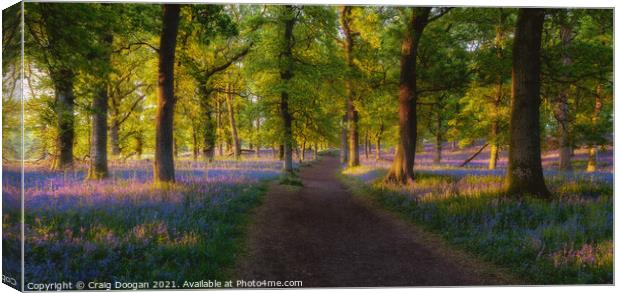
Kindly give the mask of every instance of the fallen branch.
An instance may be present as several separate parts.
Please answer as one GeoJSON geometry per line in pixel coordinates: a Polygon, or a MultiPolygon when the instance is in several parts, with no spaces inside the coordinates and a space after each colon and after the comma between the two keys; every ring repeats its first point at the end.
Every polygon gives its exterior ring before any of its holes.
{"type": "Polygon", "coordinates": [[[466,160],[460,165],[459,166],[459,167],[463,167],[469,163],[471,161],[485,149],[488,145],[488,143],[484,145],[479,149],[479,150],[466,160]]]}

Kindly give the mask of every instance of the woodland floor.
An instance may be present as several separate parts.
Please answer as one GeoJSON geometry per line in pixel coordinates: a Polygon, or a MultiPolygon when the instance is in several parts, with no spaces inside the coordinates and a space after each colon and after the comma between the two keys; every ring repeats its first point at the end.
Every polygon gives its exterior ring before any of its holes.
{"type": "Polygon", "coordinates": [[[239,260],[239,265],[235,274],[237,279],[250,280],[271,280],[275,281],[302,280],[304,287],[363,287],[386,286],[449,286],[495,284],[518,284],[522,283],[504,270],[477,259],[468,253],[449,246],[437,236],[424,231],[412,224],[350,193],[340,182],[337,177],[340,165],[337,157],[325,157],[299,172],[304,187],[294,187],[273,183],[264,199],[264,203],[257,209],[252,223],[249,227],[245,253],[239,260]]]}

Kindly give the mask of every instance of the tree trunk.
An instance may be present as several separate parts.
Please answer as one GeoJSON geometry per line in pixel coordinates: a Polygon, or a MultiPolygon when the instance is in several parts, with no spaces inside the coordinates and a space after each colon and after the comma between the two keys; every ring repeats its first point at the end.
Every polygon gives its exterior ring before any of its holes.
{"type": "Polygon", "coordinates": [[[389,172],[386,177],[387,181],[404,184],[413,182],[414,176],[413,169],[415,158],[415,154],[417,139],[417,111],[416,107],[417,99],[416,63],[418,47],[423,31],[427,24],[431,8],[427,7],[412,7],[412,17],[407,29],[407,32],[401,46],[399,99],[399,142],[396,154],[389,172]]]}
{"type": "Polygon", "coordinates": [[[256,145],[256,158],[259,158],[260,156],[260,140],[259,142],[260,136],[260,128],[261,124],[260,119],[259,117],[256,122],[256,128],[257,138],[255,143],[256,145]]]}
{"type": "Polygon", "coordinates": [[[364,144],[364,150],[365,158],[367,159],[369,158],[370,148],[369,133],[367,129],[365,133],[364,144]]]}
{"type": "MultiPolygon", "coordinates": [[[[597,125],[599,120],[599,116],[602,108],[602,86],[598,84],[596,92],[594,110],[592,116],[592,121],[593,125],[597,125]]],[[[592,144],[590,146],[587,167],[586,172],[592,172],[596,171],[597,167],[598,146],[592,144]]]]}
{"type": "Polygon", "coordinates": [[[491,127],[491,139],[490,144],[491,146],[488,167],[489,170],[493,170],[496,169],[499,156],[499,149],[497,141],[498,131],[498,123],[497,121],[493,121],[491,127]]]}
{"type": "Polygon", "coordinates": [[[56,138],[57,150],[57,158],[52,167],[53,170],[62,170],[73,167],[73,159],[74,129],[74,101],[75,99],[73,91],[74,73],[70,70],[64,69],[53,75],[56,104],[57,126],[58,133],[56,138]]]}
{"type": "Polygon", "coordinates": [[[435,164],[439,164],[441,163],[442,153],[442,131],[441,126],[442,122],[441,113],[441,108],[437,113],[436,138],[436,142],[435,155],[433,159],[433,163],[435,164]]]}
{"type": "Polygon", "coordinates": [[[110,136],[111,154],[114,158],[118,157],[121,153],[119,137],[119,133],[120,127],[118,119],[117,113],[116,113],[111,116],[110,131],[110,136]]]}
{"type": "MultiPolygon", "coordinates": [[[[569,124],[568,88],[564,88],[558,96],[554,110],[556,119],[558,121],[559,153],[559,170],[566,171],[571,169],[571,163],[572,147],[570,139],[569,124]]],[[[568,47],[570,46],[572,34],[572,29],[565,20],[560,29],[560,34],[562,54],[562,66],[567,69],[573,63],[568,53],[568,47]]]]}
{"type": "Polygon", "coordinates": [[[217,106],[216,113],[216,124],[215,139],[217,140],[218,150],[218,154],[219,156],[223,156],[223,149],[222,136],[223,138],[221,127],[222,129],[222,118],[221,103],[219,99],[216,99],[216,108],[217,106]]]}
{"type": "Polygon", "coordinates": [[[378,132],[376,136],[375,153],[375,160],[378,161],[381,159],[381,138],[384,131],[384,126],[383,122],[381,122],[379,131],[378,132]]]}
{"type": "Polygon", "coordinates": [[[157,94],[158,100],[156,119],[156,136],[154,166],[154,181],[157,183],[166,183],[175,181],[174,161],[173,152],[173,119],[175,99],[174,94],[174,70],[176,39],[178,31],[180,9],[180,5],[174,4],[165,4],[163,7],[163,26],[160,38],[158,75],[158,90],[157,94]]]}
{"type": "Polygon", "coordinates": [[[359,114],[355,107],[354,102],[355,93],[354,93],[352,81],[351,81],[354,68],[352,52],[353,50],[353,33],[350,26],[352,6],[344,6],[342,13],[341,18],[345,39],[344,48],[348,74],[345,80],[345,86],[347,97],[348,146],[348,167],[352,167],[359,166],[359,133],[358,126],[359,114]]]}
{"type": "MultiPolygon", "coordinates": [[[[92,179],[100,179],[108,177],[107,150],[107,127],[108,105],[109,94],[108,91],[108,74],[104,73],[103,79],[98,85],[97,93],[93,99],[92,130],[90,157],[90,164],[87,178],[92,179]]],[[[102,36],[102,40],[108,47],[112,46],[113,36],[109,33],[107,33],[102,36]]],[[[111,57],[110,52],[106,52],[103,58],[103,61],[109,64],[111,61],[111,57]]]]}
{"type": "Polygon", "coordinates": [[[340,156],[342,165],[343,164],[348,163],[348,159],[349,155],[347,139],[347,117],[346,113],[343,117],[342,122],[341,139],[340,156]]]}
{"type": "Polygon", "coordinates": [[[142,132],[138,132],[135,137],[136,143],[135,152],[136,150],[137,159],[140,160],[142,156],[143,152],[143,148],[144,140],[142,132]]]}
{"type": "Polygon", "coordinates": [[[278,158],[280,161],[284,161],[284,146],[283,144],[279,144],[278,149],[278,158]]]}
{"type": "Polygon", "coordinates": [[[284,34],[284,39],[283,50],[280,55],[281,61],[280,76],[284,84],[285,89],[281,91],[280,108],[280,112],[283,128],[283,150],[284,162],[283,167],[284,171],[290,173],[293,171],[292,158],[293,136],[292,138],[292,116],[289,109],[289,93],[286,88],[293,75],[292,69],[293,57],[292,53],[293,39],[293,29],[295,24],[294,7],[286,4],[285,9],[284,34]]]}
{"type": "Polygon", "coordinates": [[[226,100],[228,111],[229,120],[231,132],[232,146],[233,153],[235,160],[239,160],[241,152],[240,149],[240,145],[237,130],[235,115],[235,111],[233,97],[232,93],[233,89],[232,85],[229,82],[226,86],[227,91],[226,96],[226,100]]]}
{"type": "Polygon", "coordinates": [[[199,147],[197,133],[196,127],[195,127],[192,122],[192,159],[195,163],[197,161],[199,153],[199,147]]]}
{"type": "MultiPolygon", "coordinates": [[[[492,102],[492,120],[489,140],[490,148],[490,155],[487,169],[492,170],[496,169],[499,156],[499,130],[500,108],[501,102],[503,98],[503,76],[498,73],[496,83],[496,95],[492,102]]],[[[507,15],[501,12],[500,18],[500,22],[496,29],[495,48],[497,52],[496,55],[498,61],[501,62],[504,57],[504,52],[505,22],[507,15]]]]}
{"type": "Polygon", "coordinates": [[[90,179],[100,179],[108,177],[107,152],[107,123],[108,101],[108,96],[107,85],[104,81],[99,87],[98,92],[95,96],[93,102],[91,150],[90,155],[90,165],[87,178],[90,179]]]}
{"type": "Polygon", "coordinates": [[[313,160],[317,160],[318,158],[318,143],[316,143],[314,144],[313,153],[313,160]]]}
{"type": "MultiPolygon", "coordinates": [[[[198,89],[201,97],[200,103],[201,109],[201,119],[203,130],[203,157],[206,162],[211,162],[214,160],[215,152],[216,137],[217,127],[214,123],[212,118],[213,114],[212,112],[212,108],[209,102],[211,97],[211,92],[209,89],[205,80],[201,82],[202,86],[198,89]]],[[[220,148],[220,155],[222,155],[220,148]]]]}
{"type": "Polygon", "coordinates": [[[548,199],[551,195],[545,184],[541,165],[539,108],[541,103],[540,92],[540,56],[542,31],[545,14],[544,9],[532,8],[521,8],[518,15],[513,51],[512,102],[510,125],[509,161],[506,180],[508,194],[515,196],[521,196],[528,194],[548,199]]]}

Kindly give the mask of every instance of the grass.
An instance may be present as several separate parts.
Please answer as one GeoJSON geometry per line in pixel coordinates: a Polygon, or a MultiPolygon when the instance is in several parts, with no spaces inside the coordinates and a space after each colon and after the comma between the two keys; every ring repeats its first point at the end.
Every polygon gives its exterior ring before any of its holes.
{"type": "Polygon", "coordinates": [[[343,171],[342,180],[355,194],[366,197],[435,233],[439,234],[450,242],[487,260],[508,268],[529,282],[537,284],[608,284],[613,282],[613,191],[612,185],[585,180],[567,181],[559,177],[551,178],[548,183],[556,198],[550,201],[527,198],[520,200],[506,198],[501,195],[501,176],[453,176],[419,173],[413,187],[401,187],[386,185],[380,180],[368,180],[367,172],[378,172],[372,168],[360,167],[360,169],[343,171]]]}

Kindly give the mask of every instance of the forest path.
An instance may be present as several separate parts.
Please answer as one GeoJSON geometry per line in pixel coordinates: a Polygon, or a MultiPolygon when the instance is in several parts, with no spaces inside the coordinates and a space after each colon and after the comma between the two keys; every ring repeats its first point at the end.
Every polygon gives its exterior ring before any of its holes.
{"type": "Polygon", "coordinates": [[[502,270],[447,246],[441,239],[422,230],[390,213],[354,196],[342,186],[336,176],[341,164],[336,157],[323,157],[320,161],[301,170],[300,176],[304,184],[303,188],[272,184],[261,206],[257,208],[254,220],[249,227],[246,255],[241,256],[235,278],[245,280],[268,280],[279,281],[302,280],[304,287],[360,287],[383,286],[416,286],[505,284],[518,282],[502,270]]]}

